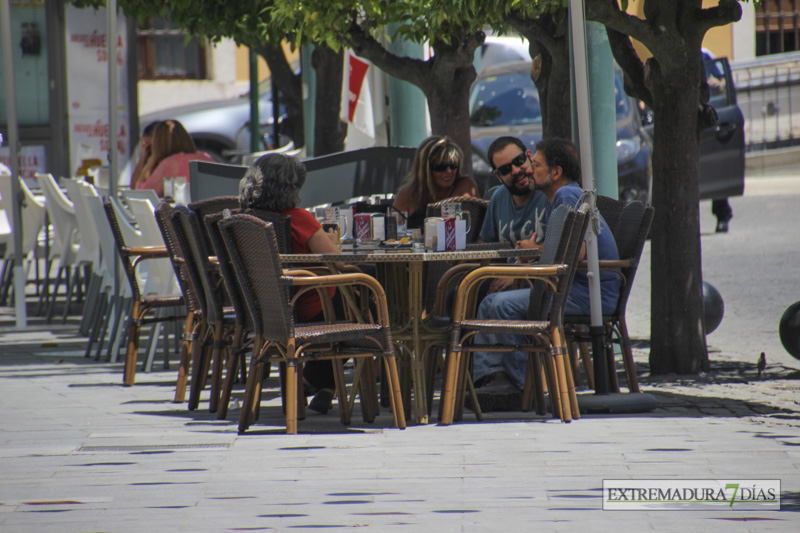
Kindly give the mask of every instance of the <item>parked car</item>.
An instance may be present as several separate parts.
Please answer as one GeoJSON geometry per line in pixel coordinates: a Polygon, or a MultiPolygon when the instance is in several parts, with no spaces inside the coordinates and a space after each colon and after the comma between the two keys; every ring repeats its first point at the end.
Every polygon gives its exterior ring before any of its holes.
{"type": "MultiPolygon", "coordinates": [[[[182,123],[194,140],[199,149],[207,152],[220,162],[239,163],[243,154],[251,153],[250,138],[250,97],[247,93],[237,98],[204,102],[171,108],[140,116],[140,123],[143,127],[153,121],[158,120],[175,119],[182,123]]],[[[271,90],[267,84],[262,84],[260,88],[259,109],[261,136],[260,142],[261,150],[268,150],[288,144],[289,140],[283,137],[276,143],[273,138],[273,111],[271,90]]],[[[280,121],[284,113],[282,108],[280,121]]]]}
{"type": "MultiPolygon", "coordinates": [[[[721,199],[733,196],[741,196],[744,191],[745,155],[744,116],[737,103],[737,97],[730,67],[727,58],[705,60],[705,67],[710,89],[709,105],[714,107],[718,116],[718,126],[706,129],[700,133],[698,177],[700,199],[721,199]]],[[[651,124],[645,127],[649,130],[653,127],[651,124]]]]}
{"type": "MultiPolygon", "coordinates": [[[[481,70],[471,89],[470,98],[470,108],[473,163],[473,174],[479,186],[485,189],[497,184],[487,157],[487,150],[492,141],[500,136],[507,135],[518,137],[533,151],[536,143],[542,136],[542,117],[538,92],[530,76],[531,61],[519,60],[498,64],[481,70]]],[[[651,136],[645,131],[636,101],[624,93],[621,73],[617,70],[615,74],[616,120],[617,135],[616,150],[618,169],[619,198],[629,200],[638,199],[648,202],[652,175],[650,156],[652,145],[651,136]]]]}

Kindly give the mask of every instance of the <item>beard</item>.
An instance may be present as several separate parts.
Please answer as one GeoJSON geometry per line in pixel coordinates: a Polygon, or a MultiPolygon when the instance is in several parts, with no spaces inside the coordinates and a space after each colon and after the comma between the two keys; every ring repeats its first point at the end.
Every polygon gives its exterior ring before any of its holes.
{"type": "Polygon", "coordinates": [[[504,185],[510,193],[514,196],[525,196],[532,193],[536,190],[536,186],[535,182],[532,177],[528,177],[528,184],[523,186],[518,186],[516,177],[510,185],[504,182],[504,185]]]}

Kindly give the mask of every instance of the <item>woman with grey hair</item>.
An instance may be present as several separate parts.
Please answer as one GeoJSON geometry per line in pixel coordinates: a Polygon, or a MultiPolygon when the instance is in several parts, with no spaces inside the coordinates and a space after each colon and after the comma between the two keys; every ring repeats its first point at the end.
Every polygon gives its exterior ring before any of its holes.
{"type": "MultiPolygon", "coordinates": [[[[281,154],[267,154],[255,161],[239,183],[239,197],[241,207],[277,212],[291,216],[292,252],[298,254],[310,253],[329,254],[340,253],[331,236],[324,231],[320,224],[310,212],[296,206],[300,201],[300,190],[305,181],[307,173],[304,164],[294,157],[281,154]]],[[[307,385],[305,389],[306,393],[316,395],[308,407],[324,414],[330,409],[335,388],[333,369],[331,361],[312,361],[304,364],[303,375],[307,385]]],[[[295,304],[297,322],[318,322],[324,320],[320,298],[317,291],[309,291],[302,295],[295,304]]],[[[335,288],[329,288],[337,313],[342,312],[341,300],[335,288]]],[[[337,268],[344,268],[343,264],[337,262],[337,268]]]]}

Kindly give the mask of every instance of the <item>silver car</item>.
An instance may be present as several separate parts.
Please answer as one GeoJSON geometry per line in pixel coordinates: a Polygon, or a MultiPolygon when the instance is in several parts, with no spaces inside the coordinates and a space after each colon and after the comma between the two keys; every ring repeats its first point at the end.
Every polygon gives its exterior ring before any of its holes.
{"type": "MultiPolygon", "coordinates": [[[[207,152],[220,162],[239,163],[243,155],[251,152],[250,139],[250,100],[249,93],[234,99],[218,100],[171,108],[141,116],[140,123],[142,128],[153,121],[171,119],[179,120],[190,134],[199,149],[207,152]]],[[[260,127],[261,133],[260,150],[268,150],[288,144],[288,139],[282,137],[276,144],[273,138],[273,111],[271,90],[264,84],[260,89],[259,106],[260,127]]]]}

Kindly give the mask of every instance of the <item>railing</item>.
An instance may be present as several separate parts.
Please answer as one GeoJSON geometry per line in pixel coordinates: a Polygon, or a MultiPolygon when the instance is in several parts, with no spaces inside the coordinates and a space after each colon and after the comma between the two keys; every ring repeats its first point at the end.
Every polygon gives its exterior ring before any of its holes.
{"type": "Polygon", "coordinates": [[[735,61],[731,63],[733,79],[737,90],[738,104],[745,118],[745,137],[748,152],[753,152],[800,145],[800,51],[763,57],[746,61],[735,61]]]}

